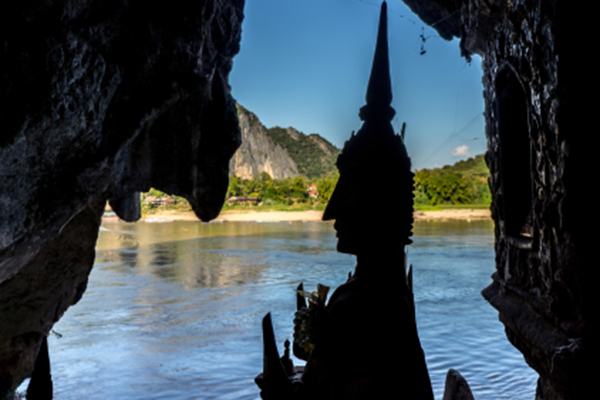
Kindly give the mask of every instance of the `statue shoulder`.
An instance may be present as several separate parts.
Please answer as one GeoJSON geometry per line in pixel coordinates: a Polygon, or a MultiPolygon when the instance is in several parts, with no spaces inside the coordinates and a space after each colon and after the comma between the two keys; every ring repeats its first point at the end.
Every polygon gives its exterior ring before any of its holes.
{"type": "Polygon", "coordinates": [[[361,287],[363,286],[361,280],[354,278],[350,278],[349,280],[336,288],[329,300],[327,304],[327,308],[335,307],[335,305],[351,300],[351,299],[362,291],[361,287]]]}

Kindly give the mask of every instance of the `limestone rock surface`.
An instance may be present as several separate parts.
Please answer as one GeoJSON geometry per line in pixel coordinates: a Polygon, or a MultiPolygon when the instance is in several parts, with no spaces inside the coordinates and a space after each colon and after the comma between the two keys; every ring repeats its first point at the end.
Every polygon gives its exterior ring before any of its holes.
{"type": "Polygon", "coordinates": [[[241,178],[246,179],[251,179],[262,172],[266,172],[274,179],[283,179],[289,177],[294,177],[299,175],[297,164],[292,159],[286,149],[272,140],[268,134],[266,129],[256,115],[240,106],[238,106],[238,113],[240,128],[242,135],[242,144],[230,161],[230,175],[236,175],[241,178]]]}
{"type": "Polygon", "coordinates": [[[236,152],[230,162],[230,176],[236,175],[244,179],[251,179],[264,172],[269,174],[273,179],[282,179],[300,176],[311,179],[317,179],[335,171],[335,161],[340,150],[317,133],[307,135],[292,127],[283,128],[277,127],[266,128],[255,114],[238,104],[238,114],[242,136],[242,144],[236,152]]]}

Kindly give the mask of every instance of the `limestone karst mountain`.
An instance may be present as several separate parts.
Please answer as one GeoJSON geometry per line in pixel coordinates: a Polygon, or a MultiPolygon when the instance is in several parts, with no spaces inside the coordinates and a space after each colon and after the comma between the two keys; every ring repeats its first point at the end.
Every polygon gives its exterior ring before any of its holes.
{"type": "Polygon", "coordinates": [[[306,135],[291,127],[285,128],[276,127],[266,128],[260,121],[257,116],[238,104],[237,106],[239,122],[242,134],[242,144],[230,161],[230,176],[235,175],[245,179],[250,179],[263,172],[267,172],[273,179],[283,179],[287,177],[303,176],[309,178],[319,177],[335,171],[335,161],[340,150],[317,134],[306,135]]]}

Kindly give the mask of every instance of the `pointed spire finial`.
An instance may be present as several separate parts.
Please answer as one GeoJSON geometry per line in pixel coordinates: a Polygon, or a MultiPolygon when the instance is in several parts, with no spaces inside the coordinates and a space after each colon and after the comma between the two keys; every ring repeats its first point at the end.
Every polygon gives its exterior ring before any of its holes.
{"type": "MultiPolygon", "coordinates": [[[[348,221],[350,225],[338,224],[341,229],[346,229],[354,224],[359,225],[359,221],[366,221],[375,211],[377,206],[367,206],[360,189],[366,185],[377,187],[395,200],[395,208],[393,214],[394,228],[400,233],[402,246],[411,243],[413,210],[413,175],[411,171],[411,162],[403,141],[405,128],[403,123],[401,135],[395,134],[391,123],[396,111],[391,107],[392,95],[387,34],[387,5],[384,0],[381,7],[377,41],[372,69],[366,95],[366,105],[361,108],[359,115],[364,122],[358,132],[349,138],[338,157],[336,164],[340,172],[340,179],[324,213],[323,220],[341,219],[348,221]],[[361,205],[360,211],[354,208],[357,203],[361,205]],[[388,186],[389,181],[395,182],[392,188],[388,186]]],[[[375,244],[370,242],[368,237],[361,236],[356,242],[349,241],[349,247],[343,246],[342,252],[357,254],[360,239],[370,246],[375,244]],[[352,248],[355,243],[358,247],[352,248]]],[[[346,238],[361,231],[349,229],[349,233],[343,232],[346,238]]]]}
{"type": "Polygon", "coordinates": [[[384,0],[381,7],[377,40],[371,73],[367,89],[366,98],[366,105],[361,108],[359,115],[362,121],[373,121],[377,120],[382,121],[391,121],[396,113],[391,106],[392,96],[387,34],[387,4],[384,0]]]}
{"type": "Polygon", "coordinates": [[[384,0],[381,7],[378,32],[376,47],[373,62],[371,73],[367,90],[366,97],[367,105],[371,105],[381,107],[390,106],[392,99],[392,94],[390,72],[388,48],[387,27],[387,4],[384,0]]]}

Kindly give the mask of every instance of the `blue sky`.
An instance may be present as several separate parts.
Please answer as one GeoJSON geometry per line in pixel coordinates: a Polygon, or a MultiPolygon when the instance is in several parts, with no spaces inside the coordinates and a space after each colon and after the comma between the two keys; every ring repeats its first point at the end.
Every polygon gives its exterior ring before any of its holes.
{"type": "MultiPolygon", "coordinates": [[[[318,133],[340,148],[353,132],[362,126],[357,112],[365,104],[365,93],[375,47],[380,1],[374,0],[246,0],[240,53],[235,57],[230,79],[234,98],[247,109],[255,113],[266,127],[293,127],[306,134],[318,133]]],[[[443,166],[485,152],[484,124],[480,58],[475,56],[470,64],[461,58],[457,40],[445,41],[431,28],[427,26],[399,0],[388,0],[388,31],[391,71],[394,99],[392,104],[397,113],[393,123],[397,131],[406,122],[406,144],[415,169],[443,166]]]]}

